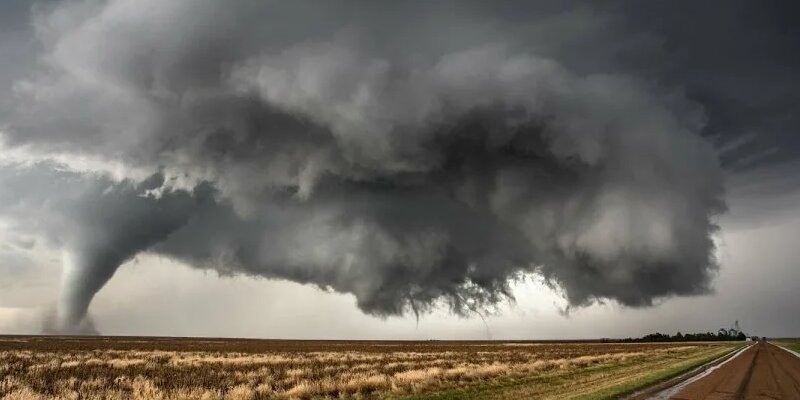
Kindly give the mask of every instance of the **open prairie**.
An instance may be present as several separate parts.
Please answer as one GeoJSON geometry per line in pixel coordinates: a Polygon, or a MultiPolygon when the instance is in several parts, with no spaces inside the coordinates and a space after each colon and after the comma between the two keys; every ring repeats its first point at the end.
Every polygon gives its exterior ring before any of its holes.
{"type": "Polygon", "coordinates": [[[591,342],[456,342],[302,341],[220,339],[7,336],[0,339],[0,396],[5,399],[272,399],[360,398],[365,399],[541,398],[615,398],[671,377],[728,353],[742,345],[730,343],[693,343],[631,344],[591,342]]]}

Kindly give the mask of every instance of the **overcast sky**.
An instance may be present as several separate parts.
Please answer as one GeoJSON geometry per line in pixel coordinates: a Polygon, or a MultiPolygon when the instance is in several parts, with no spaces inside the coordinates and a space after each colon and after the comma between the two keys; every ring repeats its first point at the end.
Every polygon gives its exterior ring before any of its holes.
{"type": "Polygon", "coordinates": [[[329,2],[98,0],[53,1],[5,0],[0,9],[0,334],[44,332],[325,339],[541,339],[637,336],[656,331],[715,331],[738,320],[747,333],[770,336],[799,335],[800,249],[794,243],[800,232],[800,119],[800,70],[798,8],[794,1],[596,2],[573,1],[411,2],[390,5],[356,1],[329,2]]]}

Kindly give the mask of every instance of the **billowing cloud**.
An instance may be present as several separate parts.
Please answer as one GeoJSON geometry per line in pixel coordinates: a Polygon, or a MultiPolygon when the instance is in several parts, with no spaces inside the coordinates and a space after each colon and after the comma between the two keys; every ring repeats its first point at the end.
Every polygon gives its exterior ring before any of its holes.
{"type": "MultiPolygon", "coordinates": [[[[221,1],[89,0],[45,4],[35,8],[33,22],[42,50],[39,68],[14,83],[14,110],[6,110],[2,127],[8,160],[1,174],[0,213],[21,233],[65,250],[60,320],[64,326],[76,326],[83,319],[92,298],[124,261],[148,250],[198,267],[294,281],[354,294],[362,311],[379,315],[424,312],[442,301],[458,314],[483,310],[510,296],[509,283],[522,273],[537,273],[561,288],[571,305],[585,305],[597,299],[612,299],[629,306],[644,306],[661,297],[707,293],[716,268],[713,252],[714,216],[724,211],[722,172],[717,152],[703,134],[708,121],[703,106],[680,90],[647,80],[628,69],[598,71],[576,66],[575,55],[553,47],[560,40],[575,49],[614,18],[581,6],[568,12],[545,11],[525,25],[500,26],[496,15],[482,20],[472,4],[456,13],[436,6],[316,5],[253,1],[221,1]],[[592,20],[598,25],[573,23],[592,20]]],[[[653,39],[642,35],[619,43],[621,51],[653,39]]]]}

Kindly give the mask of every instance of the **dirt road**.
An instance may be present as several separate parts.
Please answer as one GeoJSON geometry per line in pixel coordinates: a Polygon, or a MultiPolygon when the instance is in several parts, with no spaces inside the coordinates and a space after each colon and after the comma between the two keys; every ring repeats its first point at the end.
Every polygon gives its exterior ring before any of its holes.
{"type": "Polygon", "coordinates": [[[800,399],[800,358],[774,345],[765,343],[757,343],[740,355],[703,378],[690,384],[671,398],[678,400],[691,400],[708,399],[712,400],[733,399],[800,399]]]}

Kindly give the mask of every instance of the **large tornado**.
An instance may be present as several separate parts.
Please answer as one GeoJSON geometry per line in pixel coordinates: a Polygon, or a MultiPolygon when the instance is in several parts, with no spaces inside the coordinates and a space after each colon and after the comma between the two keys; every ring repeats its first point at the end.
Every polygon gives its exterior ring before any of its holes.
{"type": "Polygon", "coordinates": [[[64,333],[79,331],[91,301],[94,296],[113,275],[124,259],[115,254],[105,254],[101,251],[84,249],[64,255],[60,298],[58,304],[56,326],[52,327],[56,331],[64,333]]]}
{"type": "Polygon", "coordinates": [[[137,185],[130,182],[113,183],[102,180],[76,187],[72,184],[64,194],[66,198],[61,206],[71,214],[72,220],[66,228],[62,272],[61,291],[56,311],[56,319],[46,329],[62,333],[87,333],[85,320],[90,303],[98,291],[109,281],[120,266],[138,253],[163,240],[171,233],[185,223],[195,204],[188,193],[172,193],[158,197],[150,192],[159,188],[164,182],[162,174],[155,174],[137,185]]]}

